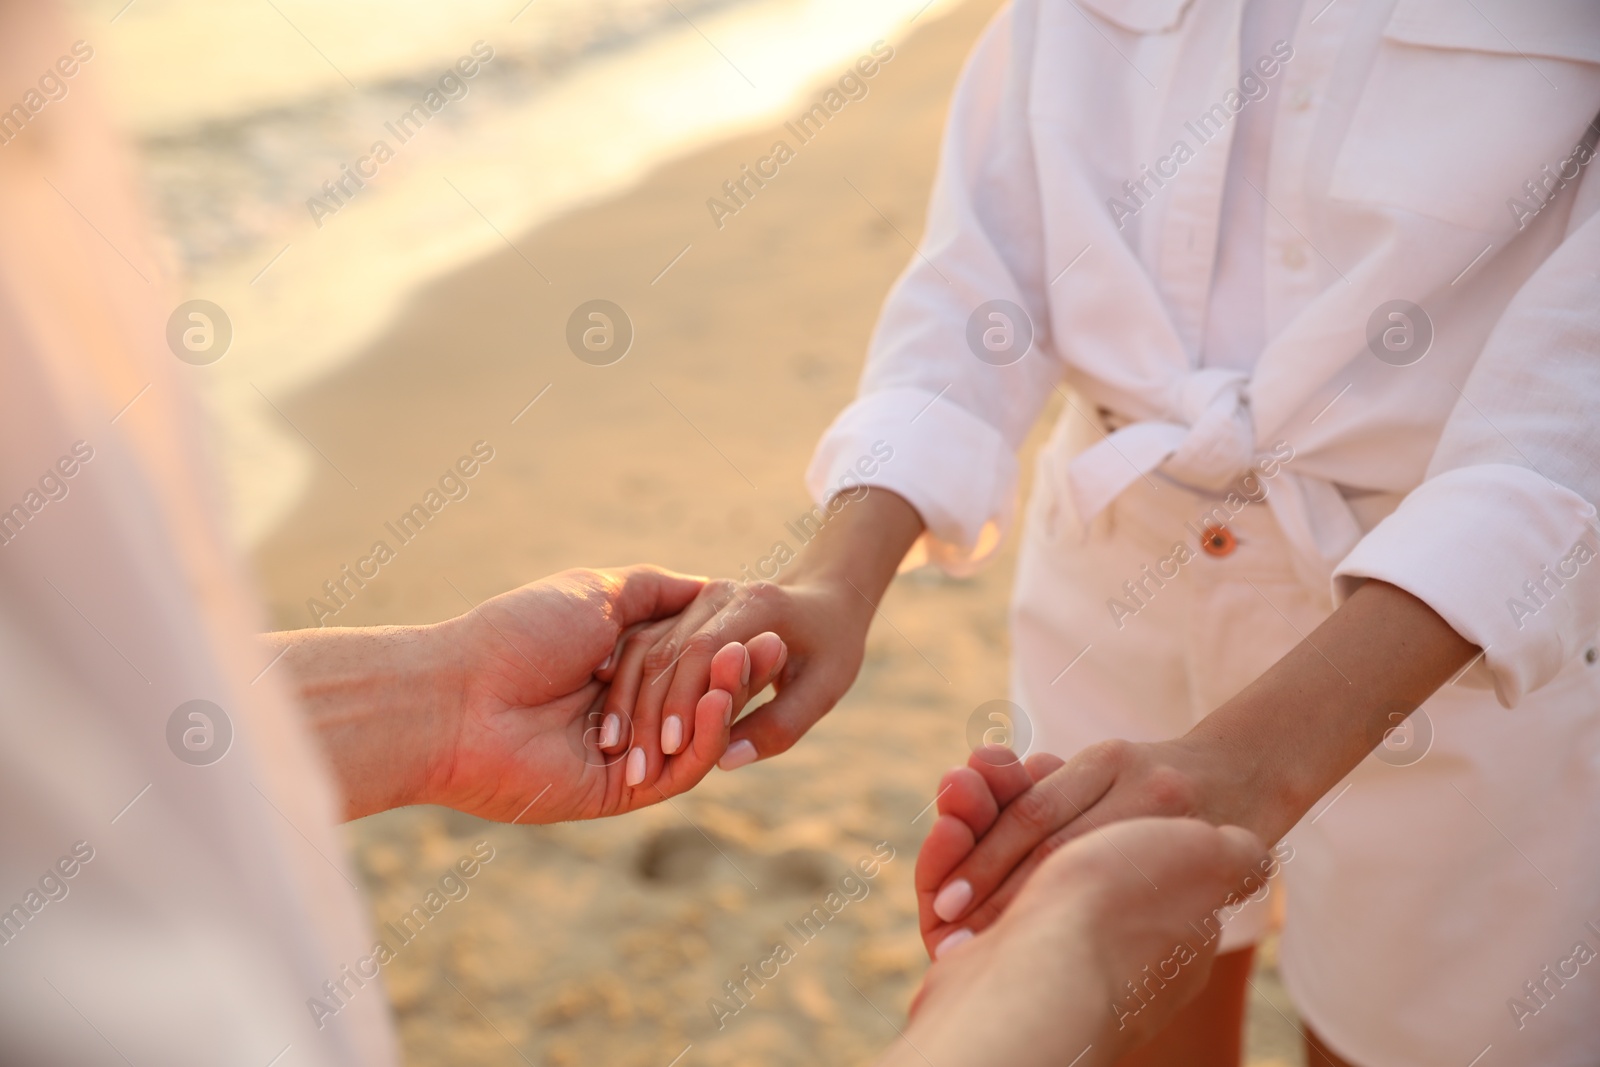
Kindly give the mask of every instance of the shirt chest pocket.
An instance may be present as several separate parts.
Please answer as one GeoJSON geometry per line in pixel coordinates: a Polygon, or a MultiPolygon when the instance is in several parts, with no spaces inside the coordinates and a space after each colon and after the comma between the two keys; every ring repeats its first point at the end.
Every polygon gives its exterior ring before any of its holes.
{"type": "Polygon", "coordinates": [[[1397,0],[1331,174],[1329,195],[1335,199],[1386,205],[1486,233],[1520,229],[1517,209],[1508,202],[1521,199],[1526,209],[1539,207],[1524,183],[1532,182],[1542,198],[1555,183],[1543,169],[1575,179],[1585,167],[1587,151],[1574,152],[1600,105],[1600,3],[1591,0],[1397,0]]]}
{"type": "Polygon", "coordinates": [[[1069,0],[1074,6],[1091,11],[1102,19],[1120,28],[1136,34],[1163,33],[1177,28],[1192,0],[1069,0]]]}

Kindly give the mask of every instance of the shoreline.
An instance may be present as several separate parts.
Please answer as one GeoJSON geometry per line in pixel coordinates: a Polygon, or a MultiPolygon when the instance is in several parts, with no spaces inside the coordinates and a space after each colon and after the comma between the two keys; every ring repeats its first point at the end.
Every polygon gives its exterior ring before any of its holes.
{"type": "MultiPolygon", "coordinates": [[[[195,376],[221,450],[218,459],[230,493],[230,524],[239,543],[253,548],[294,511],[321,460],[271,406],[346,366],[390,330],[419,292],[560,218],[625,194],[659,168],[763,127],[845,68],[877,38],[903,38],[910,14],[923,26],[944,17],[957,0],[937,0],[920,12],[920,0],[895,0],[863,10],[842,0],[751,0],[694,10],[694,22],[673,23],[624,47],[603,50],[547,79],[527,74],[509,48],[409,140],[357,187],[342,167],[360,162],[395,111],[429,88],[413,77],[293,113],[263,112],[236,128],[210,126],[177,141],[170,132],[144,142],[151,193],[181,235],[174,261],[192,261],[193,276],[172,281],[173,298],[204,298],[224,308],[234,327],[228,356],[195,376]],[[336,212],[320,215],[307,207],[307,197],[326,196],[331,173],[357,191],[336,212]]],[[[106,68],[146,70],[172,42],[151,43],[152,26],[122,24],[142,46],[107,37],[106,68]]],[[[148,115],[124,114],[132,130],[162,128],[159,103],[144,103],[148,115]]],[[[522,251],[523,269],[548,274],[547,265],[522,251]]],[[[204,21],[223,17],[213,11],[182,16],[204,21]]]]}

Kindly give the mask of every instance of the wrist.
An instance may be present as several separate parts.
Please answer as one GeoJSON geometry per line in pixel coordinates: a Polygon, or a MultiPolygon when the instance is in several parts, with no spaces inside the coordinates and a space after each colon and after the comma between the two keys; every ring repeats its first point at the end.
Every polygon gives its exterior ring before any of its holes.
{"type": "Polygon", "coordinates": [[[1274,842],[1287,833],[1315,797],[1302,799],[1304,774],[1299,771],[1291,756],[1270,745],[1261,731],[1241,732],[1235,726],[1252,720],[1252,713],[1229,701],[1181,737],[1158,743],[1171,749],[1164,758],[1183,769],[1193,785],[1197,803],[1193,815],[1215,826],[1236,825],[1250,830],[1264,841],[1274,842]]]}
{"type": "Polygon", "coordinates": [[[779,581],[786,585],[823,585],[854,592],[874,607],[897,571],[906,554],[925,528],[920,516],[908,501],[891,491],[880,487],[864,487],[860,498],[835,497],[833,502],[842,506],[806,546],[795,563],[779,581]]]}
{"type": "Polygon", "coordinates": [[[267,636],[277,647],[288,646],[284,660],[303,711],[342,788],[349,820],[398,806],[428,802],[431,788],[454,746],[462,693],[462,668],[447,623],[431,626],[312,630],[267,636]]]}
{"type": "Polygon", "coordinates": [[[1389,584],[1369,580],[1302,642],[1238,694],[1209,715],[1186,736],[1226,764],[1229,777],[1211,780],[1219,793],[1247,801],[1227,819],[1252,830],[1267,844],[1280,839],[1329,791],[1381,743],[1387,731],[1480,653],[1424,602],[1389,584]]]}
{"type": "Polygon", "coordinates": [[[1042,875],[1046,883],[982,935],[989,941],[948,965],[961,969],[932,975],[929,999],[913,1017],[904,1042],[898,1043],[879,1067],[924,1066],[920,1049],[939,1048],[941,1066],[974,1067],[1000,1062],[1029,1067],[1071,1062],[1079,1067],[1106,1067],[1135,1042],[1133,1030],[1117,1031],[1111,1007],[1117,999],[1111,975],[1134,974],[1125,964],[1126,946],[1104,930],[1115,927],[1126,911],[1125,901],[1106,889],[1109,880],[1071,860],[1042,875]]]}
{"type": "Polygon", "coordinates": [[[846,592],[859,601],[858,592],[875,605],[894,576],[897,563],[879,559],[871,546],[852,542],[860,539],[839,537],[826,542],[820,539],[807,546],[776,580],[777,584],[790,588],[815,587],[846,592]]]}

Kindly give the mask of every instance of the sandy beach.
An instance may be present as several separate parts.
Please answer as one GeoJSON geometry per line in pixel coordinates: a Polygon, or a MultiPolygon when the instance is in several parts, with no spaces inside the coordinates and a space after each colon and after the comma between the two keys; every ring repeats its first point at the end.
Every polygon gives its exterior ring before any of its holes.
{"type": "MultiPolygon", "coordinates": [[[[566,567],[649,561],[696,573],[734,575],[791,536],[784,525],[809,506],[800,477],[818,434],[851,397],[877,307],[918,240],[944,112],[961,60],[997,3],[973,0],[911,25],[850,104],[803,145],[778,121],[662,167],[633,188],[527,232],[506,232],[496,251],[415,292],[377,337],[330,375],[272,400],[312,450],[310,485],[253,557],[276,627],[313,625],[324,584],[384,539],[396,557],[329,620],[345,626],[448,618],[498,591],[566,567]],[[596,298],[621,306],[635,334],[625,358],[607,367],[580,362],[565,341],[573,309],[596,298]],[[462,499],[452,501],[405,544],[387,529],[480,441],[493,451],[462,499]],[[794,156],[721,226],[706,201],[787,138],[794,156]]],[[[966,757],[965,719],[978,704],[1007,694],[1006,606],[1015,548],[1009,545],[981,575],[958,581],[920,570],[895,582],[872,633],[861,678],[840,706],[789,755],[708,780],[690,795],[623,820],[547,827],[504,827],[439,809],[400,810],[349,826],[378,927],[411,908],[447,866],[485,840],[495,852],[465,899],[451,904],[384,973],[410,1064],[770,1065],[866,1062],[892,1039],[923,969],[910,876],[938,774],[966,757]],[[805,943],[785,931],[875,846],[888,859],[866,894],[805,943]],[[708,1004],[783,937],[797,953],[745,1008],[718,1021],[708,1004]]],[[[1252,1064],[1300,1063],[1268,948],[1252,1018],[1252,1064]]]]}

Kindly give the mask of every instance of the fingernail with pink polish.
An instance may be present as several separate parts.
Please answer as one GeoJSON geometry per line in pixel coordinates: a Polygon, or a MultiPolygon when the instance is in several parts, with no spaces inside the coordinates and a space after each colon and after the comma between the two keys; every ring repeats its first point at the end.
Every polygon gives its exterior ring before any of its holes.
{"type": "Polygon", "coordinates": [[[721,695],[725,703],[723,715],[725,727],[731,725],[734,717],[734,702],[731,694],[723,693],[721,695]]]}
{"type": "Polygon", "coordinates": [[[630,786],[636,786],[644,781],[646,770],[646,756],[644,750],[636,747],[631,750],[627,758],[625,773],[625,781],[630,786]]]}
{"type": "Polygon", "coordinates": [[[743,658],[741,678],[741,686],[748,686],[750,679],[752,667],[751,658],[747,648],[741,648],[743,658]]]}
{"type": "Polygon", "coordinates": [[[599,744],[600,748],[609,748],[615,746],[620,741],[620,717],[614,713],[606,716],[603,721],[599,744]]]}
{"type": "Polygon", "coordinates": [[[663,752],[667,754],[675,754],[682,745],[684,732],[682,720],[676,716],[669,716],[664,721],[661,734],[661,743],[663,752]]]}
{"type": "Polygon", "coordinates": [[[731,771],[744,766],[756,760],[757,752],[753,743],[748,740],[739,740],[730,745],[719,762],[718,767],[725,771],[731,771]]]}
{"type": "Polygon", "coordinates": [[[615,653],[613,652],[608,654],[604,661],[596,668],[597,672],[606,670],[611,664],[614,658],[615,653]]]}
{"type": "Polygon", "coordinates": [[[975,936],[971,930],[963,928],[957,930],[949,935],[936,946],[934,952],[935,959],[941,959],[950,951],[971,940],[975,936]]]}
{"type": "Polygon", "coordinates": [[[933,911],[940,919],[951,923],[963,914],[973,898],[973,888],[966,879],[957,879],[944,887],[937,895],[933,903],[933,911]]]}

